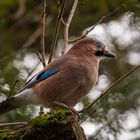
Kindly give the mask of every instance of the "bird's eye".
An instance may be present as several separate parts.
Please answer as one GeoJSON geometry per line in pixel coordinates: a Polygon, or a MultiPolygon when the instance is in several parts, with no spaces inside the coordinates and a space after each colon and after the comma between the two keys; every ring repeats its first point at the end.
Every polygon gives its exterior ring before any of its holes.
{"type": "Polygon", "coordinates": [[[104,55],[103,51],[97,50],[99,51],[96,51],[95,55],[98,56],[103,56],[104,55]]]}
{"type": "Polygon", "coordinates": [[[97,48],[100,48],[101,47],[101,43],[99,42],[97,42],[96,45],[97,48]]]}

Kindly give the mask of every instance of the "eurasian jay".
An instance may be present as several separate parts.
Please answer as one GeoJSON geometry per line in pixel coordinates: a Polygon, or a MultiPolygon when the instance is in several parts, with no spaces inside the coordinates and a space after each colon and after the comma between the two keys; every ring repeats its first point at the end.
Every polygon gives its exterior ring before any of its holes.
{"type": "Polygon", "coordinates": [[[104,57],[109,57],[111,58],[115,56],[113,53],[109,52],[103,43],[102,43],[98,40],[94,38],[90,38],[86,37],[75,43],[69,51],[64,55],[56,59],[41,71],[32,77],[19,91],[16,95],[7,100],[0,103],[0,115],[4,113],[14,109],[21,106],[26,105],[32,104],[39,105],[43,105],[47,107],[52,108],[56,107],[55,101],[58,102],[65,104],[68,106],[73,107],[84,97],[87,95],[94,86],[98,78],[98,72],[100,59],[104,57]]]}

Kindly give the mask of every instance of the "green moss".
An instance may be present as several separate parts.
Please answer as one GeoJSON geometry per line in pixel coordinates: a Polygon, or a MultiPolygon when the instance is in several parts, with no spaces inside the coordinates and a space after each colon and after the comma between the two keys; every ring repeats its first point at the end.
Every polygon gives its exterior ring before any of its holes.
{"type": "Polygon", "coordinates": [[[45,140],[56,140],[54,139],[61,140],[75,140],[75,135],[73,130],[72,123],[67,119],[71,114],[72,113],[68,110],[64,109],[58,109],[60,110],[55,110],[47,114],[44,114],[35,118],[33,118],[30,122],[29,120],[28,126],[25,127],[27,128],[17,130],[16,134],[15,135],[11,135],[11,133],[8,134],[4,133],[1,135],[0,136],[0,140],[40,140],[38,139],[45,140]]]}
{"type": "Polygon", "coordinates": [[[2,130],[4,131],[0,132],[0,140],[9,140],[11,139],[7,137],[7,132],[9,131],[5,130],[2,130]]]}
{"type": "Polygon", "coordinates": [[[71,114],[70,111],[62,109],[58,109],[60,110],[54,110],[53,112],[46,114],[44,114],[38,117],[31,120],[32,125],[36,126],[34,127],[38,127],[42,128],[46,127],[46,125],[52,124],[51,125],[55,123],[61,123],[65,124],[67,122],[65,121],[61,121],[64,120],[66,117],[67,116],[71,114]]]}
{"type": "Polygon", "coordinates": [[[50,113],[46,114],[44,114],[36,118],[32,119],[30,123],[32,124],[33,128],[34,129],[30,129],[31,131],[27,133],[24,137],[24,139],[28,135],[32,133],[32,135],[35,131],[36,135],[42,134],[45,136],[43,137],[48,137],[50,140],[50,138],[52,139],[56,137],[57,134],[60,137],[65,134],[66,135],[70,134],[71,132],[72,134],[72,129],[71,124],[66,121],[66,116],[70,115],[71,114],[70,111],[62,109],[58,110],[56,110],[50,113]]]}

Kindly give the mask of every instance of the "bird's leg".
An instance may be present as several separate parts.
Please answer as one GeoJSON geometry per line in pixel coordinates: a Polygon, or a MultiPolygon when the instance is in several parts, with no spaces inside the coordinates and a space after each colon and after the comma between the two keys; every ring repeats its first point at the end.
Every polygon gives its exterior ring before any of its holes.
{"type": "Polygon", "coordinates": [[[72,107],[60,102],[54,101],[54,105],[55,103],[56,105],[65,109],[66,109],[70,110],[74,115],[75,113],[78,118],[78,120],[80,120],[80,116],[78,112],[79,111],[77,111],[72,107]]]}

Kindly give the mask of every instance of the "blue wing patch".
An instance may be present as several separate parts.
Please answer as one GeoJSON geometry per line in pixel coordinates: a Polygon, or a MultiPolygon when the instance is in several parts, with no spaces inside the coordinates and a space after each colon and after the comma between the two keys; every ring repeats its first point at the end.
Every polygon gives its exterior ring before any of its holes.
{"type": "Polygon", "coordinates": [[[44,80],[49,77],[58,72],[59,72],[59,69],[57,68],[55,69],[49,70],[38,75],[37,78],[39,80],[44,80]]]}
{"type": "Polygon", "coordinates": [[[28,88],[30,88],[37,83],[48,78],[61,70],[57,69],[59,68],[54,68],[56,69],[49,70],[45,72],[43,72],[39,74],[34,75],[20,90],[16,93],[19,93],[28,88]]]}

